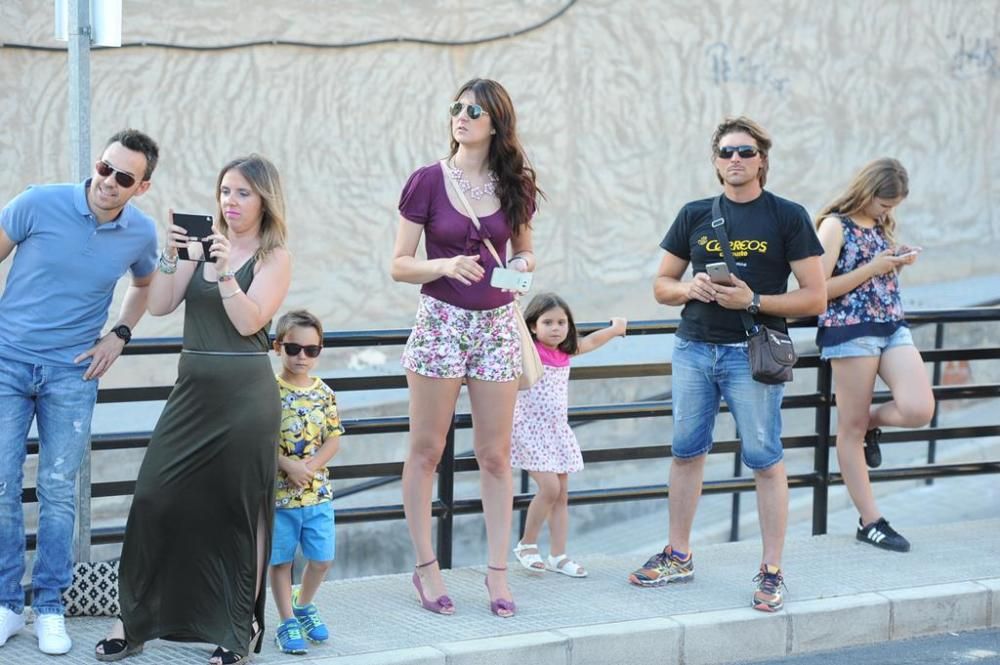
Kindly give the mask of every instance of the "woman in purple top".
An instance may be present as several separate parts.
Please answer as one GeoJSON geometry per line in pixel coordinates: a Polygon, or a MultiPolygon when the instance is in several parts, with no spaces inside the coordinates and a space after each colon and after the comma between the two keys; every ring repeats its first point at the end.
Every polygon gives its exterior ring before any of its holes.
{"type": "Polygon", "coordinates": [[[431,539],[431,508],[433,480],[463,381],[467,383],[474,426],[474,447],[481,473],[480,483],[489,550],[486,583],[492,613],[504,618],[514,615],[515,607],[507,582],[505,563],[511,525],[512,497],[510,442],[521,350],[514,317],[513,294],[489,285],[496,263],[483,241],[488,238],[511,270],[532,271],[536,265],[532,248],[531,221],[540,191],[517,136],[515,112],[506,90],[494,80],[474,79],[464,84],[450,106],[451,149],[448,160],[417,169],[403,188],[399,206],[401,217],[395,243],[391,273],[394,280],[422,285],[417,320],[402,356],[410,393],[410,450],[402,476],[404,507],[416,557],[416,568],[412,579],[423,608],[441,615],[455,612],[437,565],[431,539]],[[477,230],[454,189],[464,192],[482,226],[477,230]],[[422,234],[425,238],[426,260],[415,257],[422,234]],[[514,254],[506,260],[508,241],[514,254]]]}
{"type": "Polygon", "coordinates": [[[838,460],[848,491],[860,515],[856,539],[884,549],[903,552],[910,550],[910,543],[889,525],[876,505],[866,466],[878,467],[882,461],[878,445],[879,426],[916,427],[926,425],[933,415],[934,398],[922,360],[904,319],[899,289],[898,271],[916,261],[919,248],[896,244],[893,210],[908,195],[908,174],[896,159],[882,158],[869,163],[856,175],[847,190],[817,216],[818,235],[824,249],[823,260],[829,300],[827,310],[819,317],[817,339],[822,359],[830,361],[835,385],[838,416],[836,445],[838,460]],[[872,397],[877,375],[883,379],[892,393],[892,400],[872,408],[872,397]]]}

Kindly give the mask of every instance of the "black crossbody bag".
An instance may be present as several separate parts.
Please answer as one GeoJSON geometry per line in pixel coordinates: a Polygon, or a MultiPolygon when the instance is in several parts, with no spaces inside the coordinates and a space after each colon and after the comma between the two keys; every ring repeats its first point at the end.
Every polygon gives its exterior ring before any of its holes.
{"type": "MultiPolygon", "coordinates": [[[[762,383],[774,385],[791,381],[793,377],[793,367],[798,358],[791,339],[786,333],[758,324],[748,312],[741,311],[740,316],[748,338],[748,354],[753,379],[762,383]]],[[[712,227],[720,244],[728,271],[739,278],[739,273],[731,251],[724,219],[721,214],[720,197],[713,200],[712,207],[712,227]]]]}

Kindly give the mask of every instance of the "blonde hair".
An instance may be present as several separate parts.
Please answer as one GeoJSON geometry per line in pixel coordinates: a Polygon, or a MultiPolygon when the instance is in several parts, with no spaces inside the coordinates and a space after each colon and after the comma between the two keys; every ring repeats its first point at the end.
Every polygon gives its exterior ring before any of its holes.
{"type": "MultiPolygon", "coordinates": [[[[890,200],[905,198],[909,192],[907,171],[898,160],[891,158],[880,158],[869,163],[856,174],[845,191],[832,202],[823,208],[816,218],[817,229],[827,217],[834,216],[850,217],[857,214],[870,205],[875,198],[890,200]]],[[[896,221],[891,211],[880,220],[876,221],[887,241],[893,245],[896,221]]]]}
{"type": "Polygon", "coordinates": [[[223,177],[234,168],[248,181],[255,192],[262,198],[262,217],[260,231],[260,246],[255,255],[257,259],[261,259],[273,250],[286,245],[287,233],[284,196],[279,174],[273,163],[261,155],[253,153],[248,156],[235,159],[225,165],[220,172],[216,184],[217,218],[219,228],[224,232],[228,232],[228,226],[219,201],[223,177]]]}

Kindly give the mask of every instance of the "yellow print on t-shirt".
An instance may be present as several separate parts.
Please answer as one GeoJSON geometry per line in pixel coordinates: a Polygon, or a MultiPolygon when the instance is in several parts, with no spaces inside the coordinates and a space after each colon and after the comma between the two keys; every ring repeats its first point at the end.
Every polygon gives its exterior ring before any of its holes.
{"type": "MultiPolygon", "coordinates": [[[[747,239],[730,240],[730,249],[734,257],[745,257],[752,253],[756,253],[762,255],[767,253],[767,240],[747,239]]],[[[723,256],[720,243],[717,239],[706,239],[703,244],[699,238],[699,244],[703,245],[707,252],[714,253],[723,256]]]]}

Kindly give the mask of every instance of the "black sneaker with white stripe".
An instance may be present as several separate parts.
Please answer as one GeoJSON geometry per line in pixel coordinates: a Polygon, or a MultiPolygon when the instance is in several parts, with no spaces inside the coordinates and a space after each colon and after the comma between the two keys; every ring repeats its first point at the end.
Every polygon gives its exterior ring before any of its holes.
{"type": "Polygon", "coordinates": [[[880,548],[898,552],[908,552],[910,548],[910,542],[893,529],[884,517],[880,517],[878,520],[868,525],[862,525],[860,518],[856,537],[858,541],[868,543],[880,548]]]}

